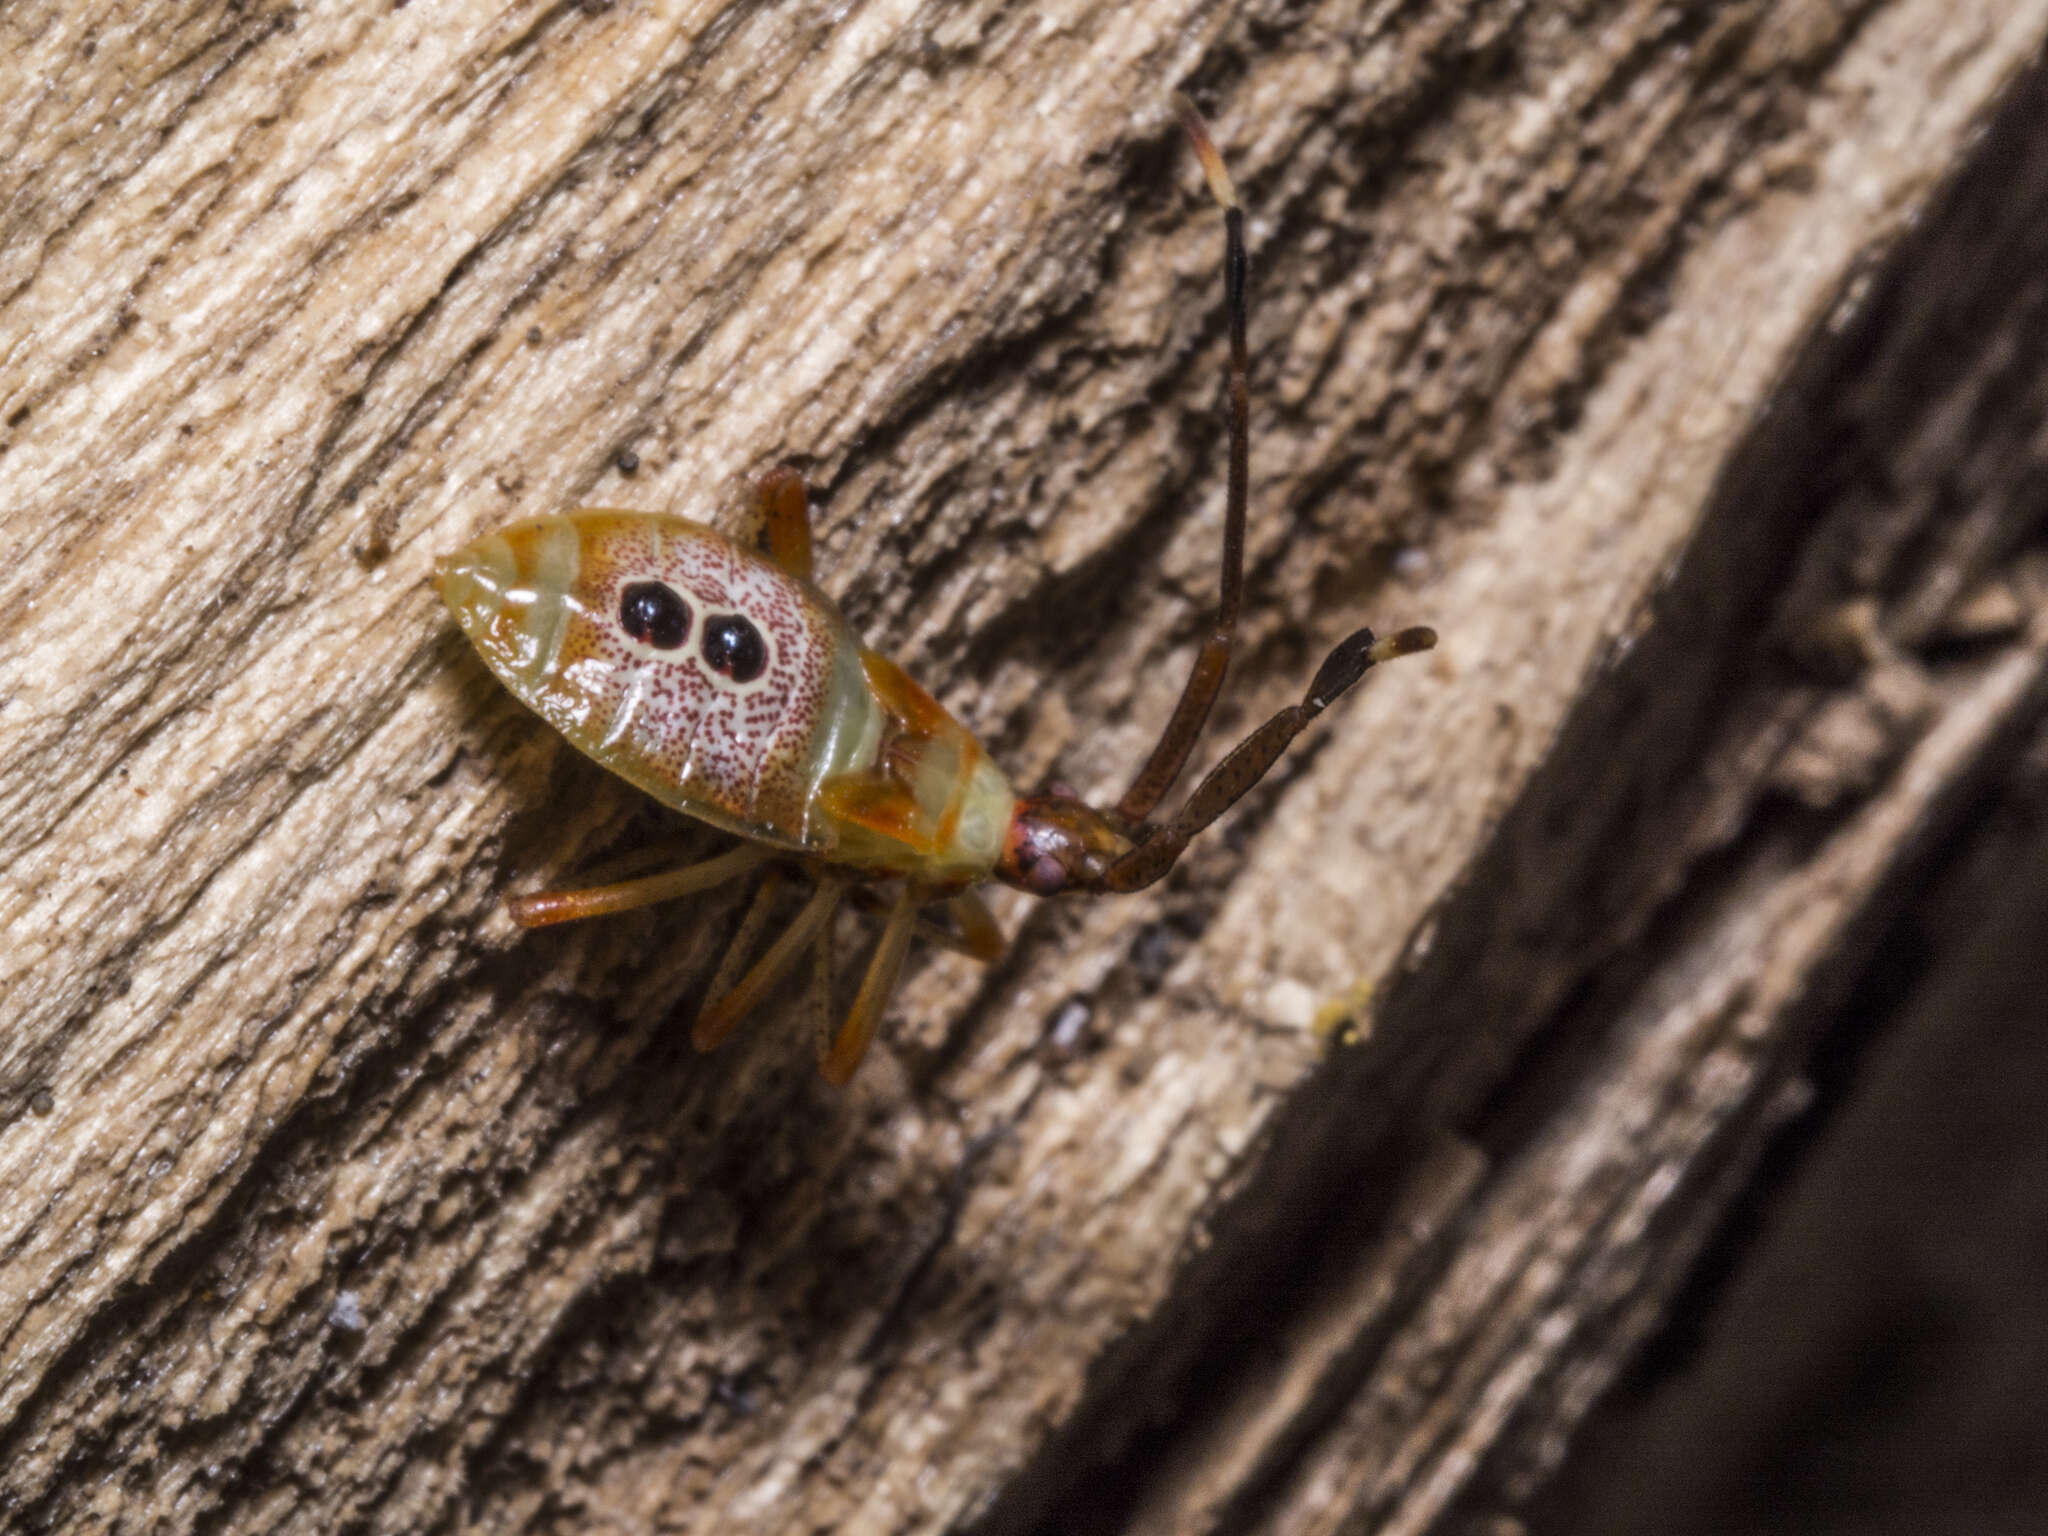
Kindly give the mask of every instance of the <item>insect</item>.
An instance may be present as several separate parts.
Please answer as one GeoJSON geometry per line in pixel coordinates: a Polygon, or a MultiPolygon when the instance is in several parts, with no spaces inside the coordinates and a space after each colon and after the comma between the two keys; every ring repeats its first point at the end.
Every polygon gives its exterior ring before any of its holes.
{"type": "Polygon", "coordinates": [[[486,536],[437,563],[436,587],[487,666],[518,697],[588,756],[666,804],[743,839],[737,848],[701,863],[621,883],[514,897],[510,915],[528,928],[668,901],[761,871],[765,874],[706,992],[691,1039],[710,1050],[810,951],[811,998],[822,1076],[843,1085],[868,1049],[913,937],[920,932],[985,961],[1000,955],[1004,940],[976,888],[992,878],[1039,895],[1140,891],[1166,875],[1188,844],[1268,771],[1298,734],[1376,663],[1432,648],[1434,631],[1354,632],[1326,656],[1300,703],[1281,710],[1238,744],[1169,818],[1152,818],[1189,758],[1225,677],[1240,609],[1248,499],[1249,418],[1245,219],[1220,154],[1193,105],[1176,95],[1175,105],[1225,222],[1225,290],[1229,332],[1227,493],[1219,608],[1172,716],[1141,770],[1113,809],[1095,810],[1061,786],[1020,798],[972,735],[895,663],[864,645],[814,582],[806,490],[795,472],[775,471],[759,483],[746,537],[734,538],[676,515],[591,509],[523,521],[486,536]],[[832,1028],[832,917],[845,899],[886,909],[880,935],[845,1020],[832,1028]],[[790,870],[806,873],[816,885],[797,916],[754,958],[790,870]]]}

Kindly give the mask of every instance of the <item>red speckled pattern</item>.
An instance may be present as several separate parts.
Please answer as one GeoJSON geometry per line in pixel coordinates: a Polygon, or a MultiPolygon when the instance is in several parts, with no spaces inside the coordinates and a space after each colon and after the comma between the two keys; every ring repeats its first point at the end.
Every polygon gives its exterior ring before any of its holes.
{"type": "MultiPolygon", "coordinates": [[[[712,530],[680,518],[648,514],[581,511],[504,531],[523,573],[545,587],[546,564],[537,548],[564,520],[574,529],[579,555],[555,652],[525,677],[505,680],[579,748],[672,805],[688,810],[719,812],[743,827],[798,846],[818,846],[820,830],[807,826],[813,774],[819,764],[836,649],[853,644],[843,622],[812,587],[712,530]],[[630,637],[619,622],[620,593],[630,582],[660,580],[684,598],[691,610],[688,637],[680,648],[663,652],[630,637]],[[770,656],[762,675],[742,685],[710,668],[699,652],[708,617],[736,613],[751,621],[767,641],[770,656]]],[[[533,625],[543,630],[541,592],[533,625]]]]}

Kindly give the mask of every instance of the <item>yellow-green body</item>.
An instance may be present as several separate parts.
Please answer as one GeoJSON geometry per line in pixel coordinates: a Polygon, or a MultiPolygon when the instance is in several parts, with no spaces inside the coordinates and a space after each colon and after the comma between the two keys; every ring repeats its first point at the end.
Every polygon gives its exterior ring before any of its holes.
{"type": "Polygon", "coordinates": [[[441,562],[440,592],[485,663],[508,688],[586,754],[664,803],[739,836],[877,877],[908,876],[933,889],[973,884],[993,873],[1016,800],[1010,785],[967,730],[888,660],[864,649],[839,611],[810,581],[709,527],[665,514],[581,509],[510,525],[441,562]]]}

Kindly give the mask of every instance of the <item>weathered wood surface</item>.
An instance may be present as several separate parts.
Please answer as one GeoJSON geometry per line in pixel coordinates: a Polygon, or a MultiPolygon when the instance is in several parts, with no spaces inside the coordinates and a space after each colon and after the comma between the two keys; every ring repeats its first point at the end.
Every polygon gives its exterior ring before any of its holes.
{"type": "Polygon", "coordinates": [[[1977,270],[1971,240],[2027,207],[1987,196],[1921,295],[1871,319],[1884,268],[2048,33],[2048,5],[1972,0],[1700,5],[800,8],[462,7],[0,10],[0,847],[0,1094],[0,1512],[24,1529],[1444,1529],[1527,1496],[1677,1279],[1784,1098],[1809,996],[2039,698],[2044,638],[2002,473],[2027,462],[2023,269],[1977,270]],[[676,1028],[731,916],[714,903],[522,938],[501,899],[640,840],[706,846],[550,741],[465,655],[422,583],[432,555],[509,516],[585,501],[721,514],[748,473],[795,462],[822,493],[825,585],[1013,768],[1113,792],[1166,712],[1206,610],[1218,526],[1216,228],[1163,109],[1174,84],[1207,103],[1253,209],[1257,415],[1251,631],[1225,727],[1292,697],[1321,647],[1354,623],[1435,622],[1446,642],[1335,711],[1316,751],[1146,898],[1005,914],[1020,938],[1003,965],[923,962],[863,1077],[831,1095],[783,1013],[700,1061],[676,1028]],[[1325,1057],[1306,1026],[1348,998],[1368,1042],[1325,1057]]]}
{"type": "Polygon", "coordinates": [[[2048,1029],[2048,721],[2037,716],[2022,750],[1998,774],[1880,925],[1873,962],[1825,1028],[1809,1068],[1814,1103],[1776,1138],[1729,1222],[1741,1262],[1710,1254],[1666,1326],[1580,1433],[1532,1528],[1588,1536],[1712,1536],[1733,1530],[1820,1536],[1925,1536],[2039,1529],[2048,1506],[2048,1462],[2038,1432],[2036,1385],[2048,1371],[2048,1321],[2042,1311],[2037,1258],[2048,1239],[2048,1029]]]}

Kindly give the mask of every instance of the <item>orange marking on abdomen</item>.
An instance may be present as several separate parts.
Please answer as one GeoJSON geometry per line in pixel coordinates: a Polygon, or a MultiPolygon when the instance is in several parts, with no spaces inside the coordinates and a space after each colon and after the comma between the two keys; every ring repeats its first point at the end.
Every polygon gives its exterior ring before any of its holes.
{"type": "Polygon", "coordinates": [[[956,839],[969,785],[982,750],[978,742],[962,729],[959,733],[959,758],[946,808],[940,818],[937,831],[937,844],[942,849],[952,847],[956,839]]]}

